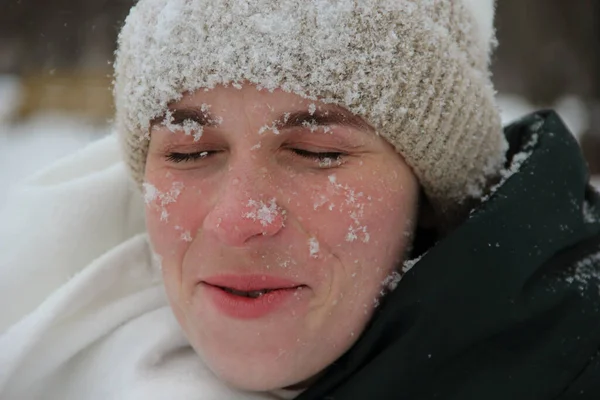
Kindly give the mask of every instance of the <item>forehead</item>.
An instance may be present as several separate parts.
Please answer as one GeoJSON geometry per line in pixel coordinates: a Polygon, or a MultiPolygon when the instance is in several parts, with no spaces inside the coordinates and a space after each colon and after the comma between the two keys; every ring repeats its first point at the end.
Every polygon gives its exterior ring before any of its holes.
{"type": "Polygon", "coordinates": [[[174,109],[192,107],[202,107],[205,111],[209,111],[213,113],[226,112],[231,109],[241,110],[239,108],[244,108],[246,112],[270,114],[285,111],[297,110],[304,108],[308,109],[313,106],[326,106],[324,103],[314,100],[307,99],[292,93],[286,92],[280,89],[270,90],[259,88],[251,84],[245,84],[243,85],[218,85],[213,88],[207,89],[202,88],[192,92],[185,93],[180,101],[174,103],[169,106],[170,109],[174,109]]]}
{"type": "MultiPolygon", "coordinates": [[[[215,121],[221,121],[217,125],[239,117],[251,117],[275,122],[279,124],[298,125],[305,123],[321,125],[342,125],[365,131],[374,132],[374,128],[363,119],[341,106],[316,100],[307,99],[295,94],[278,89],[272,91],[258,88],[250,84],[220,86],[209,89],[199,89],[194,92],[185,93],[181,100],[169,105],[168,111],[180,122],[186,119],[190,119],[204,126],[213,125],[215,121]]],[[[159,123],[164,119],[164,115],[153,120],[152,125],[159,123]]]]}

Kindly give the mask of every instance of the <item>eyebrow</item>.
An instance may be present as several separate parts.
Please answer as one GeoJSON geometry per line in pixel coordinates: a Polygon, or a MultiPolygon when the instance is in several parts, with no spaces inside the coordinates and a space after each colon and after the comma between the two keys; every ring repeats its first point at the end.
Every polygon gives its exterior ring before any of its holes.
{"type": "Polygon", "coordinates": [[[286,113],[278,119],[276,119],[278,129],[284,130],[296,127],[317,126],[327,126],[336,125],[345,126],[362,130],[370,131],[374,130],[369,124],[360,117],[354,114],[342,107],[334,105],[332,106],[323,106],[311,113],[310,111],[299,111],[290,113],[286,113]]]}
{"type": "MultiPolygon", "coordinates": [[[[216,118],[211,115],[210,112],[199,107],[195,107],[176,108],[171,108],[167,111],[171,113],[171,123],[177,125],[182,124],[186,121],[192,121],[203,127],[214,127],[220,125],[220,118],[216,118]]],[[[166,113],[151,120],[150,125],[151,127],[159,124],[163,124],[167,115],[166,113]]]]}
{"type": "MultiPolygon", "coordinates": [[[[329,126],[336,125],[345,126],[361,130],[374,131],[374,128],[363,119],[342,107],[335,105],[322,106],[311,112],[307,110],[292,112],[287,112],[274,120],[278,129],[282,130],[300,127],[315,126],[329,126]]],[[[176,108],[169,109],[172,118],[170,122],[173,124],[182,124],[186,121],[192,121],[203,127],[215,127],[220,125],[220,118],[212,116],[210,112],[199,107],[189,106],[190,107],[176,108]]],[[[155,125],[164,123],[166,113],[153,119],[150,123],[151,127],[155,125]]]]}

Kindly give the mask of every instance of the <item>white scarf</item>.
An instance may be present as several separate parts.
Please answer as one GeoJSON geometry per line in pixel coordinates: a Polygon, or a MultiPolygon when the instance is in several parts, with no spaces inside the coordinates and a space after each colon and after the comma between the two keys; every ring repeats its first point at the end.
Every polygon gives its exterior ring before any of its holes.
{"type": "Polygon", "coordinates": [[[167,303],[159,271],[151,256],[143,218],[143,203],[130,182],[119,154],[117,139],[111,135],[35,175],[13,192],[0,216],[0,398],[4,400],[63,400],[244,399],[267,399],[292,398],[297,392],[249,393],[235,390],[221,382],[210,372],[187,342],[167,303]]]}

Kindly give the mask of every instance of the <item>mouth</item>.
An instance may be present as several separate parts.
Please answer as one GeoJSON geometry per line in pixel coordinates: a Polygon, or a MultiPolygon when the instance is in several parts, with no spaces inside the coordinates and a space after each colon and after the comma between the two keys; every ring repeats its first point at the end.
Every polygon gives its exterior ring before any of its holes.
{"type": "Polygon", "coordinates": [[[264,275],[223,275],[210,277],[202,281],[201,284],[207,297],[217,310],[227,316],[242,319],[249,319],[258,318],[292,307],[299,307],[306,302],[307,297],[304,288],[308,288],[307,285],[277,277],[264,275]]]}
{"type": "Polygon", "coordinates": [[[206,278],[200,282],[223,290],[231,294],[246,297],[257,298],[273,291],[287,289],[294,289],[307,285],[287,279],[268,275],[219,275],[206,278]]]}
{"type": "MultiPolygon", "coordinates": [[[[268,293],[272,292],[276,290],[282,290],[280,289],[266,289],[247,291],[242,291],[226,287],[214,286],[228,293],[239,296],[255,299],[259,298],[264,295],[268,293]]],[[[285,289],[290,289],[289,287],[285,289]]],[[[300,287],[302,286],[297,286],[300,287]]]]}

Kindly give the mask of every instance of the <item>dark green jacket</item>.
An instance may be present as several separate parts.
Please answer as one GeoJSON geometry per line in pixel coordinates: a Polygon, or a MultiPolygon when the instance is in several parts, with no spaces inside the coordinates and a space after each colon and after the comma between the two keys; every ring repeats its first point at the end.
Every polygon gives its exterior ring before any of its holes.
{"type": "Polygon", "coordinates": [[[528,116],[504,129],[510,145],[509,157],[526,161],[486,201],[477,206],[462,225],[430,249],[404,278],[375,315],[370,325],[355,346],[332,366],[321,379],[300,396],[297,400],[320,399],[401,399],[414,400],[429,399],[526,400],[545,399],[600,399],[600,197],[588,184],[588,172],[577,143],[558,116],[551,110],[528,116]]]}

